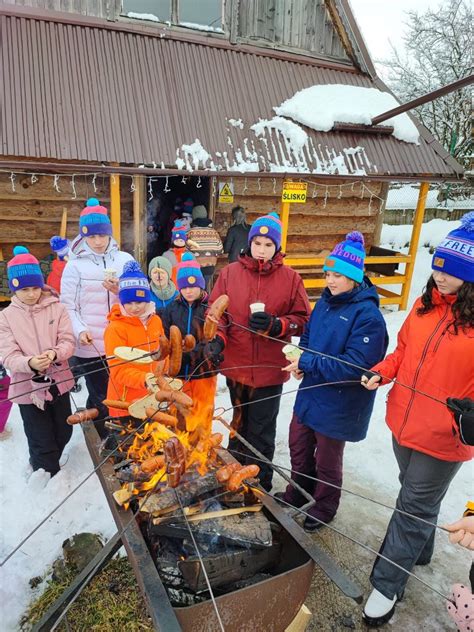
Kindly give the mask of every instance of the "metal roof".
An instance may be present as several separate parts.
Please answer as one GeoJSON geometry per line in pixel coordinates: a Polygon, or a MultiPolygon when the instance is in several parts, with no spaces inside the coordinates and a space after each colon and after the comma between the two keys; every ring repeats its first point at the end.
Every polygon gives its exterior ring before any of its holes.
{"type": "Polygon", "coordinates": [[[260,119],[270,119],[275,115],[272,108],[302,89],[317,84],[341,84],[388,89],[380,83],[348,66],[321,63],[293,55],[272,55],[257,48],[233,46],[225,42],[196,37],[192,41],[166,36],[166,30],[155,31],[110,24],[89,18],[62,20],[57,16],[18,16],[5,6],[0,8],[0,66],[4,89],[1,96],[0,152],[3,156],[100,163],[176,165],[177,155],[186,162],[188,158],[180,148],[198,139],[210,156],[206,165],[211,171],[241,169],[293,172],[303,168],[313,172],[330,172],[338,163],[341,176],[365,171],[367,175],[402,177],[433,175],[434,179],[462,175],[462,169],[421,125],[420,145],[399,141],[392,137],[360,133],[318,132],[304,128],[310,139],[304,150],[304,160],[291,154],[282,136],[275,130],[258,139],[249,127],[260,119]],[[242,119],[243,129],[231,125],[227,119],[242,119]],[[349,147],[362,147],[357,153],[348,155],[343,151],[349,147]]]}

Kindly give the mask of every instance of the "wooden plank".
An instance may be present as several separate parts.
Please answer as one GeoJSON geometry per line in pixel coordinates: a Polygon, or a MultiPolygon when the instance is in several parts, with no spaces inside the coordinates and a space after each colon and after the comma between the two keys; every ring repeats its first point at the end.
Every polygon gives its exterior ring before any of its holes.
{"type": "MultiPolygon", "coordinates": [[[[283,262],[291,267],[298,268],[298,266],[322,266],[325,261],[325,257],[315,257],[312,255],[301,255],[297,257],[287,256],[283,262]]],[[[368,257],[365,259],[365,263],[407,263],[412,261],[412,257],[409,255],[399,255],[394,257],[388,256],[380,256],[368,257]]]]}
{"type": "Polygon", "coordinates": [[[376,286],[380,285],[391,284],[389,285],[395,284],[399,284],[403,285],[406,281],[406,275],[399,275],[397,276],[388,276],[370,277],[372,284],[376,286]]]}

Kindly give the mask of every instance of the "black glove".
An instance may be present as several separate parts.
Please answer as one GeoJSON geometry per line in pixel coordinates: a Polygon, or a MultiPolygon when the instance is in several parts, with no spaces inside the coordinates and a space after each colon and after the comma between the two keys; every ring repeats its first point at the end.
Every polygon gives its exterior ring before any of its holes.
{"type": "Polygon", "coordinates": [[[282,326],[280,319],[266,312],[256,312],[251,315],[249,321],[249,327],[254,330],[273,337],[277,337],[281,334],[282,326]]]}
{"type": "Polygon", "coordinates": [[[462,399],[454,398],[447,398],[447,407],[453,413],[456,424],[458,427],[461,442],[467,445],[474,446],[474,400],[467,398],[462,399]]]}
{"type": "Polygon", "coordinates": [[[225,343],[221,336],[216,336],[215,338],[207,343],[204,348],[204,356],[209,362],[213,368],[217,369],[221,363],[223,361],[224,357],[222,353],[225,347],[225,343]]]}
{"type": "Polygon", "coordinates": [[[379,376],[381,375],[377,373],[369,370],[367,370],[362,373],[361,378],[367,378],[367,381],[376,376],[380,379],[377,381],[381,382],[382,380],[382,376],[379,376]]]}

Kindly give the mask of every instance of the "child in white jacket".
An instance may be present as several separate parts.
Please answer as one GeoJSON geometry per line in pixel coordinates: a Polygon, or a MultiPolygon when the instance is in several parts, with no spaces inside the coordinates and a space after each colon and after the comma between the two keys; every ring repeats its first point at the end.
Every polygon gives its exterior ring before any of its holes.
{"type": "Polygon", "coordinates": [[[9,389],[9,399],[18,404],[28,442],[30,459],[33,470],[42,468],[53,476],[60,470],[59,459],[72,434],[72,427],[65,421],[71,413],[69,391],[75,383],[67,362],[74,350],[74,337],[70,320],[66,308],[60,304],[56,291],[45,285],[38,261],[25,247],[17,246],[14,250],[14,256],[7,266],[9,286],[13,294],[11,304],[0,313],[0,344],[5,367],[11,371],[12,379],[9,389]]]}
{"type": "MultiPolygon", "coordinates": [[[[112,229],[106,208],[100,205],[98,199],[90,198],[81,213],[79,225],[80,233],[71,246],[68,262],[64,270],[61,282],[61,301],[67,307],[72,323],[77,342],[74,361],[79,376],[81,365],[87,364],[84,374],[89,394],[86,407],[99,408],[99,420],[109,414],[102,402],[106,397],[108,382],[108,377],[103,338],[104,331],[108,323],[107,316],[114,304],[118,302],[118,277],[122,274],[125,263],[133,259],[132,255],[119,250],[118,244],[112,237],[112,229]]],[[[107,435],[104,425],[99,422],[95,425],[102,439],[107,435]]]]}

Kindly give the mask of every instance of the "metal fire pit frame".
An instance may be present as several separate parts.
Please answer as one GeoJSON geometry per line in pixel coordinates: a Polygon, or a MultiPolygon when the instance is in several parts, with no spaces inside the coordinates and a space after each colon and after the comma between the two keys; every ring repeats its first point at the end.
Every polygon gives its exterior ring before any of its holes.
{"type": "MultiPolygon", "coordinates": [[[[87,575],[93,570],[98,573],[123,543],[126,550],[155,629],[164,632],[182,632],[182,624],[187,617],[180,616],[180,610],[184,616],[186,611],[204,606],[209,602],[186,608],[173,608],[137,522],[132,518],[133,512],[118,506],[111,494],[122,486],[116,477],[113,463],[108,461],[98,469],[97,473],[118,529],[117,533],[50,608],[39,623],[34,627],[34,632],[48,630],[78,591],[84,587],[84,582],[92,579],[87,575]]],[[[318,546],[280,505],[272,498],[262,494],[262,503],[266,509],[311,559],[316,563],[344,594],[360,603],[362,599],[362,592],[343,572],[333,559],[318,546]]],[[[92,422],[87,422],[81,425],[87,446],[95,468],[101,460],[99,453],[100,439],[92,422]]],[[[310,573],[309,580],[312,575],[312,568],[306,563],[301,568],[303,573],[300,578],[296,574],[293,581],[305,581],[304,576],[310,573]]],[[[234,462],[235,458],[222,448],[218,455],[224,463],[234,462]]],[[[283,582],[288,581],[291,577],[284,578],[299,569],[275,576],[272,580],[283,582]]],[[[255,589],[266,582],[253,585],[255,589]]],[[[219,602],[223,597],[217,597],[219,602]]]]}

